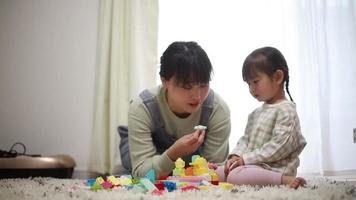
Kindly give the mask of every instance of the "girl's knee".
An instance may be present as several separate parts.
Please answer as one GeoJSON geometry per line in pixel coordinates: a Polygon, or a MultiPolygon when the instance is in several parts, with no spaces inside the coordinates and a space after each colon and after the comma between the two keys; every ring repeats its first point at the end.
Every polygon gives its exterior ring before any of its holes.
{"type": "Polygon", "coordinates": [[[215,171],[217,174],[219,178],[220,183],[221,182],[225,182],[226,180],[226,178],[224,170],[224,166],[219,166],[215,171]]]}
{"type": "Polygon", "coordinates": [[[241,166],[237,167],[230,172],[226,178],[226,182],[239,185],[244,178],[244,176],[242,176],[243,172],[246,168],[245,166],[241,166]]]}
{"type": "Polygon", "coordinates": [[[227,182],[239,185],[276,185],[280,184],[281,177],[281,173],[279,173],[264,169],[262,167],[256,166],[240,166],[230,172],[227,178],[227,182]]]}

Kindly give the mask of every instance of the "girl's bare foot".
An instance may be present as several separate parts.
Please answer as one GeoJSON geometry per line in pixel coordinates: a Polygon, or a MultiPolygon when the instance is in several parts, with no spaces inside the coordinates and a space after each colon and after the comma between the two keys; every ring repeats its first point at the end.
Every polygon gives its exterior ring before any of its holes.
{"type": "Polygon", "coordinates": [[[306,181],[304,178],[300,177],[297,177],[290,183],[290,187],[294,189],[300,188],[298,187],[300,186],[302,186],[306,185],[306,181]]]}

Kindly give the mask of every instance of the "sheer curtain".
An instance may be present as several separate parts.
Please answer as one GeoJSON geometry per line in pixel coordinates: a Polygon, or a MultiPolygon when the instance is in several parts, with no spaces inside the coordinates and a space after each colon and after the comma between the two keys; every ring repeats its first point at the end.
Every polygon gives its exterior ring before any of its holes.
{"type": "Polygon", "coordinates": [[[146,87],[154,86],[156,77],[157,49],[158,11],[158,2],[154,0],[100,0],[99,23],[99,32],[97,54],[96,89],[93,132],[89,170],[104,173],[115,173],[122,170],[118,147],[119,141],[117,130],[118,125],[122,125],[127,124],[127,112],[130,99],[135,96],[146,87]]]}
{"type": "Polygon", "coordinates": [[[343,159],[341,154],[352,155],[356,150],[356,145],[352,144],[352,128],[356,126],[356,101],[350,100],[356,98],[355,90],[351,86],[356,84],[355,78],[356,74],[355,59],[356,47],[355,6],[352,0],[319,0],[315,1],[299,0],[292,1],[276,0],[266,1],[256,0],[244,1],[222,0],[197,0],[193,1],[185,0],[161,0],[160,4],[159,41],[159,54],[163,51],[170,42],[178,40],[195,40],[206,50],[212,62],[214,69],[214,76],[210,86],[224,98],[230,107],[232,120],[232,131],[229,145],[233,147],[242,135],[247,121],[247,115],[260,104],[250,96],[247,86],[242,80],[241,73],[242,64],[245,58],[252,50],[264,46],[274,46],[281,50],[285,56],[290,68],[290,91],[297,105],[303,133],[309,143],[301,155],[301,165],[298,173],[307,173],[326,174],[338,171],[356,170],[356,158],[350,157],[343,159]]]}
{"type": "Polygon", "coordinates": [[[298,76],[297,86],[299,107],[304,134],[308,137],[308,146],[303,153],[303,163],[301,167],[303,171],[308,171],[316,172],[327,175],[333,175],[337,172],[349,171],[356,174],[356,158],[353,156],[345,158],[341,155],[353,155],[356,151],[355,144],[352,144],[352,130],[356,125],[356,104],[354,100],[356,94],[354,89],[356,72],[355,64],[356,60],[355,56],[356,50],[356,8],[353,0],[343,0],[305,1],[288,2],[289,17],[293,20],[293,25],[289,24],[290,32],[288,34],[295,38],[294,43],[291,43],[290,49],[294,49],[294,63],[298,64],[297,72],[298,76]]]}

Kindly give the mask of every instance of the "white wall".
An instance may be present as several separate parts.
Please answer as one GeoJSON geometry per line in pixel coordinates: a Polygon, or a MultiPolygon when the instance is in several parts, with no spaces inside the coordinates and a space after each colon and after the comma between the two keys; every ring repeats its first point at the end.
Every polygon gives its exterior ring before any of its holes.
{"type": "Polygon", "coordinates": [[[23,142],[27,148],[27,153],[47,155],[58,154],[69,154],[77,161],[77,169],[86,170],[89,156],[93,111],[94,83],[96,55],[96,48],[98,5],[98,0],[33,0],[29,1],[17,0],[0,0],[0,149],[8,150],[14,142],[23,142]]]}

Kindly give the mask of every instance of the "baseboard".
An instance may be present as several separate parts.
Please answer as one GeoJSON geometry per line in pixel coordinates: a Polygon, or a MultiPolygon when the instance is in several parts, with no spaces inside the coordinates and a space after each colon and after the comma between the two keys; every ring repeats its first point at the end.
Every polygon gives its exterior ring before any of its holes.
{"type": "Polygon", "coordinates": [[[324,171],[324,174],[322,175],[327,176],[349,176],[351,175],[356,176],[356,170],[343,170],[341,171],[324,171]]]}
{"type": "Polygon", "coordinates": [[[332,171],[327,171],[327,170],[322,173],[316,173],[318,172],[312,173],[299,173],[298,176],[306,176],[304,177],[313,176],[356,176],[356,170],[348,170],[332,171]]]}

